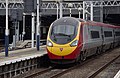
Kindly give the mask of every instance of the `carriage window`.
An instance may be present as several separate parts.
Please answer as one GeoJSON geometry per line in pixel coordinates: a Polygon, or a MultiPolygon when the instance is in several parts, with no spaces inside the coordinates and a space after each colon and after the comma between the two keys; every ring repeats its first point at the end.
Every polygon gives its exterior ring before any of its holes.
{"type": "Polygon", "coordinates": [[[118,32],[115,32],[115,36],[120,36],[120,32],[116,31],[118,32]]]}
{"type": "Polygon", "coordinates": [[[92,39],[99,38],[100,38],[99,31],[91,31],[91,37],[92,39]]]}
{"type": "Polygon", "coordinates": [[[106,37],[112,37],[112,31],[104,31],[105,38],[106,37]]]}

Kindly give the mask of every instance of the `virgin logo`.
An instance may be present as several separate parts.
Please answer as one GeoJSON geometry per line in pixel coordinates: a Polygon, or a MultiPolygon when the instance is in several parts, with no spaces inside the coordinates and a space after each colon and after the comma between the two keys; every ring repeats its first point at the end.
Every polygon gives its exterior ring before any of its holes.
{"type": "Polygon", "coordinates": [[[60,48],[60,51],[63,51],[63,48],[60,48]]]}

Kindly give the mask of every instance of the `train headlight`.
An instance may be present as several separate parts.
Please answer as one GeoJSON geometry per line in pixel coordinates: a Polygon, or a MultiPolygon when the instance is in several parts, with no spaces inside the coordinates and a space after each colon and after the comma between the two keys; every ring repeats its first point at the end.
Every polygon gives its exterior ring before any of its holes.
{"type": "Polygon", "coordinates": [[[47,42],[47,46],[52,47],[53,47],[53,46],[52,42],[48,40],[47,42]]]}
{"type": "Polygon", "coordinates": [[[70,45],[72,47],[79,45],[78,44],[78,40],[73,41],[70,45]]]}

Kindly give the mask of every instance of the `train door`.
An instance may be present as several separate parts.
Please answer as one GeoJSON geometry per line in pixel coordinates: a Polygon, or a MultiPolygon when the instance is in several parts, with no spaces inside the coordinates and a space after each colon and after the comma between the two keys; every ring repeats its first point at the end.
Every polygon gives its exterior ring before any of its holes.
{"type": "Polygon", "coordinates": [[[104,42],[104,38],[103,27],[101,27],[101,32],[102,42],[102,46],[104,42]]]}

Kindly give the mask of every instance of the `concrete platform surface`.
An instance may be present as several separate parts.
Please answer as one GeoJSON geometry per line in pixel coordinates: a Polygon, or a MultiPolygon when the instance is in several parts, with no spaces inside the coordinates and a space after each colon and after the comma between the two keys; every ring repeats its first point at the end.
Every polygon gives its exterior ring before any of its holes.
{"type": "Polygon", "coordinates": [[[42,56],[46,54],[47,54],[46,49],[45,50],[46,46],[41,46],[40,49],[40,51],[37,51],[36,47],[32,48],[18,49],[20,50],[9,51],[9,56],[7,57],[5,57],[5,52],[0,53],[0,66],[7,64],[18,62],[22,60],[30,59],[33,58],[42,56]]]}

